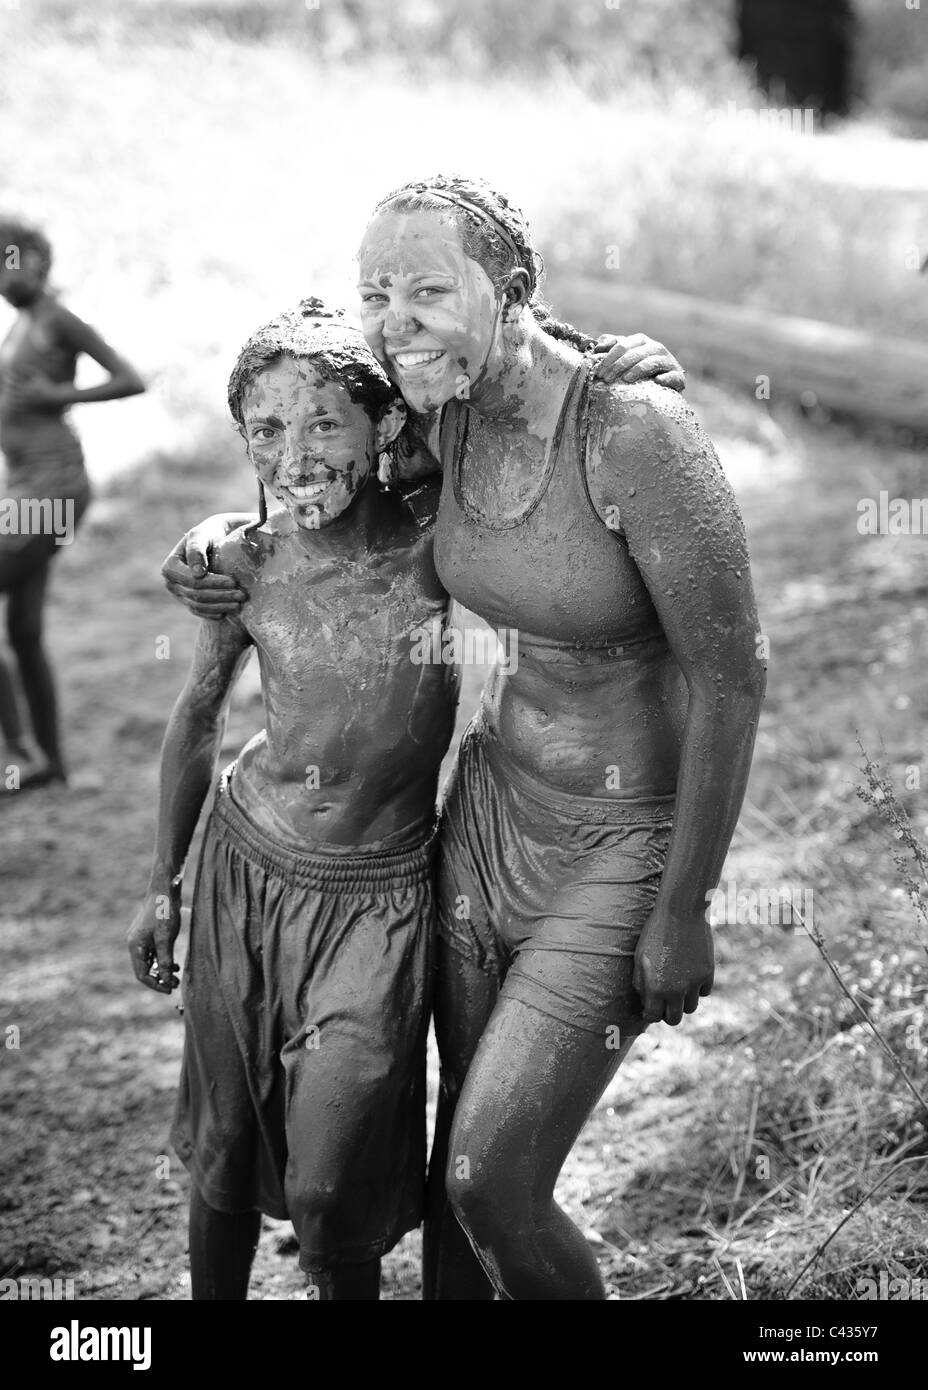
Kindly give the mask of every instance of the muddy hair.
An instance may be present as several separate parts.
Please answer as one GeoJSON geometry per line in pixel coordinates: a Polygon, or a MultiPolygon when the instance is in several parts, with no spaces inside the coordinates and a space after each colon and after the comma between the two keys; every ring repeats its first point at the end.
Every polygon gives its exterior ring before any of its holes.
{"type": "MultiPolygon", "coordinates": [[[[345,388],[352,402],[362,406],[372,421],[378,424],[387,408],[402,399],[372,353],[360,331],[346,321],[343,310],[328,308],[321,299],[311,296],[259,328],[248,340],[239,355],[228,382],[228,406],[236,424],[243,429],[243,399],[247,387],[267,367],[284,357],[311,361],[323,377],[345,388]]],[[[267,520],[267,503],[263,485],[258,481],[259,520],[245,529],[252,532],[267,520]]]]}
{"type": "Polygon", "coordinates": [[[483,180],[453,176],[438,175],[405,184],[378,203],[375,214],[388,208],[402,211],[431,210],[451,215],[459,231],[464,252],[483,267],[497,291],[501,293],[511,272],[520,268],[527,273],[529,284],[529,308],[545,333],[586,353],[596,341],[571,325],[555,319],[539,293],[544,271],[542,256],[533,246],[528,222],[520,210],[483,180]]]}
{"type": "Polygon", "coordinates": [[[5,264],[7,249],[16,247],[21,254],[25,249],[37,252],[41,258],[43,272],[47,275],[50,269],[52,260],[52,249],[49,240],[38,226],[18,217],[0,213],[0,264],[5,264]]]}

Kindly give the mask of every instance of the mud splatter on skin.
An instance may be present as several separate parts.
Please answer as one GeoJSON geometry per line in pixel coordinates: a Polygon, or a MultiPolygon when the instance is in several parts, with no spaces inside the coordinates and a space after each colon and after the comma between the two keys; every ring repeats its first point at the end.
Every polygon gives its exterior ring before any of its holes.
{"type": "MultiPolygon", "coordinates": [[[[516,266],[503,288],[465,251],[453,210],[398,209],[388,204],[375,215],[360,249],[362,320],[367,339],[415,409],[445,407],[442,419],[444,485],[436,535],[436,564],[451,595],[494,625],[520,631],[518,671],[494,673],[484,694],[483,715],[489,727],[525,770],[543,781],[584,796],[610,795],[603,776],[610,763],[622,769],[617,798],[678,793],[677,826],[667,860],[658,916],[702,922],[705,890],[714,885],[741,804],[764,683],[764,669],[755,654],[756,617],[741,519],[711,446],[684,405],[660,387],[594,387],[565,404],[583,358],[542,331],[526,300],[534,276],[516,266]],[[401,348],[443,351],[435,365],[397,371],[396,354],[401,348]],[[459,356],[472,373],[469,394],[454,388],[459,356]],[[551,454],[559,425],[562,430],[559,458],[551,454]],[[589,447],[582,457],[579,445],[589,427],[589,447]]],[[[667,975],[673,947],[656,949],[658,975],[667,975]]]]}
{"type": "Polygon", "coordinates": [[[235,782],[252,818],[285,844],[308,839],[358,845],[388,835],[433,812],[439,767],[453,729],[456,690],[455,673],[439,666],[417,667],[409,660],[413,632],[445,611],[447,600],[433,572],[430,541],[421,539],[398,503],[371,480],[339,523],[315,532],[302,530],[283,513],[276,513],[256,536],[257,547],[241,545],[237,572],[252,594],[241,618],[257,650],[262,674],[266,729],[241,755],[235,782]],[[411,710],[418,711],[418,727],[412,727],[411,710]]]}
{"type": "MultiPolygon", "coordinates": [[[[382,490],[374,473],[377,456],[403,423],[402,407],[395,403],[370,415],[331,374],[330,350],[325,361],[283,353],[230,387],[230,397],[256,471],[267,491],[285,505],[258,531],[232,533],[215,566],[236,576],[250,596],[238,624],[244,639],[257,646],[267,727],[241,751],[234,782],[235,792],[257,824],[282,845],[305,846],[307,840],[359,845],[387,838],[434,815],[438,771],[453,730],[457,674],[443,666],[419,667],[409,660],[413,631],[446,612],[448,600],[434,570],[431,535],[424,536],[397,496],[382,490]]],[[[343,351],[357,365],[359,334],[343,351]]]]}
{"type": "MultiPolygon", "coordinates": [[[[722,687],[748,683],[758,674],[753,641],[757,626],[740,517],[710,445],[675,394],[655,388],[595,387],[582,418],[561,419],[565,398],[582,356],[543,332],[526,304],[527,274],[515,267],[507,289],[497,291],[486,269],[466,253],[453,209],[393,209],[389,203],[372,218],[359,252],[362,325],[370,346],[416,411],[444,407],[444,435],[457,434],[446,477],[436,536],[436,560],[451,595],[493,624],[520,631],[520,669],[510,675],[494,674],[485,694],[485,714],[529,771],[570,791],[602,795],[605,765],[622,762],[624,796],[672,792],[684,742],[688,695],[680,675],[722,687]],[[562,446],[574,455],[592,409],[593,426],[587,460],[565,459],[555,473],[586,469],[589,490],[552,487],[549,465],[557,424],[568,425],[562,446]],[[614,654],[670,627],[673,651],[615,660],[614,654]],[[695,650],[670,611],[687,606],[692,624],[713,637],[695,650]],[[437,361],[403,369],[402,353],[440,351],[437,361]],[[457,369],[464,362],[470,393],[461,393],[457,369]],[[642,475],[621,486],[631,464],[642,475]]],[[[720,786],[713,812],[722,814],[726,795],[720,786]]]]}
{"type": "MultiPolygon", "coordinates": [[[[438,366],[432,395],[404,393],[416,408],[441,406],[443,488],[435,541],[436,568],[452,596],[492,624],[519,631],[519,668],[490,676],[479,715],[488,734],[536,784],[590,797],[642,798],[676,792],[676,812],[657,900],[639,938],[633,981],[648,1019],[677,1023],[711,987],[714,955],[704,912],[706,891],[717,882],[745,790],[765,676],[754,650],[757,623],[741,520],[712,448],[688,411],[659,388],[588,387],[582,380],[581,358],[541,332],[524,299],[534,277],[510,278],[511,302],[492,319],[462,289],[487,286],[452,240],[446,214],[421,212],[415,222],[380,214],[362,248],[362,284],[379,259],[393,272],[364,322],[374,352],[388,350],[391,331],[401,330],[413,346],[430,341],[481,365],[469,397],[450,389],[450,370],[438,366]],[[456,273],[449,296],[466,322],[447,329],[437,309],[410,296],[418,275],[433,274],[441,254],[456,273]],[[615,791],[604,778],[611,767],[622,775],[615,791]],[[436,228],[431,239],[422,228],[430,215],[436,228]]],[[[477,1194],[478,1228],[468,1222],[473,1183],[454,1191],[455,1210],[499,1288],[513,1297],[599,1296],[564,1249],[544,1251],[536,1199],[528,1210],[518,1194],[538,1191],[538,1163],[514,1170],[507,1156],[532,1151],[544,1164],[549,1143],[562,1151],[564,1133],[578,1133],[594,1097],[621,1059],[596,1074],[604,1054],[583,1034],[507,1000],[483,1035],[448,1151],[475,1153],[493,1199],[477,1194]],[[558,1113],[558,1132],[540,1130],[538,1107],[558,1113]],[[533,1254],[512,1262],[513,1249],[533,1254]]],[[[457,1034],[470,1036],[483,1013],[452,964],[440,988],[462,1014],[457,1034]]],[[[456,871],[480,881],[488,871],[477,844],[456,871]]],[[[487,803],[467,809],[475,824],[494,819],[492,792],[487,803]]],[[[547,887],[551,911],[567,884],[552,871],[547,887]]],[[[460,1081],[460,1059],[445,1047],[442,1067],[460,1081]]],[[[448,844],[467,836],[451,817],[448,844]]],[[[459,778],[466,784],[468,753],[462,748],[459,778]]],[[[581,862],[573,907],[583,896],[581,862]]],[[[500,893],[518,892],[517,873],[500,893]]]]}
{"type": "MultiPolygon", "coordinates": [[[[527,230],[503,196],[463,180],[462,203],[484,211],[484,250],[468,256],[455,212],[398,209],[404,197],[428,196],[428,181],[399,190],[375,216],[361,249],[362,320],[368,340],[416,411],[442,409],[440,439],[443,487],[435,540],[436,569],[451,595],[493,625],[519,631],[518,669],[490,675],[479,716],[484,732],[538,788],[622,801],[676,793],[676,811],[657,899],[638,940],[634,980],[647,1019],[677,1023],[712,985],[713,959],[704,896],[717,880],[744,794],[765,678],[755,654],[756,615],[740,517],[711,447],[687,411],[660,389],[590,386],[579,355],[542,331],[528,301],[536,279],[527,230]],[[497,241],[517,257],[507,282],[500,279],[500,249],[485,249],[501,219],[509,214],[519,242],[504,228],[497,241]],[[435,351],[435,360],[403,368],[401,350],[435,351]],[[463,363],[470,390],[462,391],[453,373],[463,363]],[[609,784],[605,774],[617,767],[621,782],[609,784]]],[[[512,1297],[598,1297],[597,1280],[572,1260],[566,1244],[545,1247],[539,1233],[556,1222],[539,1209],[540,1167],[578,1129],[621,1055],[606,1066],[600,1041],[523,1007],[517,998],[499,1001],[473,1061],[444,1046],[441,1059],[448,1077],[468,1080],[447,1152],[475,1154],[486,1192],[465,1181],[450,1192],[459,1219],[500,1289],[512,1297]],[[542,1112],[557,1114],[557,1124],[542,1128],[542,1112]],[[521,1170],[512,1154],[535,1155],[521,1170]]],[[[505,789],[474,778],[466,739],[459,758],[459,785],[483,786],[448,811],[447,844],[470,844],[448,874],[453,881],[498,881],[502,900],[519,889],[518,873],[505,864],[490,869],[478,837],[469,842],[466,825],[492,823],[505,789]]],[[[453,962],[440,985],[455,1036],[473,1036],[485,1014],[453,962]]],[[[570,880],[549,867],[544,910],[553,914],[570,880]]],[[[569,912],[583,902],[584,861],[581,855],[569,912]]],[[[622,853],[616,850],[616,912],[621,913],[622,853]]],[[[488,904],[489,932],[498,946],[504,932],[488,904]]],[[[466,1258],[449,1234],[447,1261],[466,1258]]],[[[531,819],[513,833],[534,844],[531,819]]],[[[454,202],[455,180],[436,181],[454,202]]]]}
{"type": "Polygon", "coordinates": [[[475,505],[502,514],[519,514],[543,470],[557,420],[559,401],[579,354],[541,332],[532,314],[523,306],[524,286],[519,279],[514,301],[497,290],[483,266],[467,255],[452,216],[433,211],[391,212],[385,209],[369,225],[359,253],[362,328],[372,350],[415,412],[430,413],[455,400],[465,403],[473,413],[474,451],[480,466],[468,470],[467,487],[474,492],[475,505]],[[438,353],[436,361],[404,367],[404,358],[411,353],[438,353]]]}
{"type": "Polygon", "coordinates": [[[365,407],[352,401],[346,389],[329,378],[310,362],[285,355],[256,375],[245,388],[242,401],[242,430],[256,473],[268,492],[283,504],[299,527],[319,529],[333,523],[350,505],[376,466],[376,443],[365,407]]]}
{"type": "Polygon", "coordinates": [[[488,358],[498,355],[498,324],[500,309],[492,282],[480,266],[463,254],[458,234],[450,218],[419,212],[381,214],[369,226],[359,256],[362,327],[369,346],[414,410],[427,414],[462,392],[473,393],[486,367],[492,372],[488,358]],[[407,365],[405,359],[411,353],[436,354],[435,361],[407,365]]]}

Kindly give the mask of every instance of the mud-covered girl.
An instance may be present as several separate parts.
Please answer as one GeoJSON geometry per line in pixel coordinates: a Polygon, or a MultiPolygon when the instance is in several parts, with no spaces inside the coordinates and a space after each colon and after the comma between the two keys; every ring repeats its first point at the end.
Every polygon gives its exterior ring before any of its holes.
{"type": "Polygon", "coordinates": [[[184,983],[186,1044],[173,1141],[191,1173],[190,1246],[194,1299],[245,1299],[262,1213],[293,1221],[313,1298],[377,1299],[381,1256],[422,1219],[425,1167],[424,1070],[434,923],[434,861],[437,782],[456,716],[457,675],[451,667],[408,660],[416,632],[444,615],[448,598],[434,572],[431,539],[398,494],[379,485],[378,457],[404,425],[404,404],[358,332],[313,300],[265,325],[245,344],[229,383],[229,404],[264,492],[280,505],[261,525],[234,532],[224,541],[219,564],[250,593],[240,615],[202,625],[189,677],[172,715],[162,751],[159,826],[150,884],[128,938],[139,982],[165,993],[176,987],[173,947],[180,927],[180,876],[201,810],[212,788],[227,704],[245,656],[258,650],[266,725],[245,747],[218,787],[199,858],[184,983]]]}
{"type": "Polygon", "coordinates": [[[435,540],[436,569],[450,594],[493,626],[519,630],[519,667],[491,674],[444,799],[439,904],[439,973],[436,1020],[443,1071],[442,1111],[433,1162],[433,1220],[427,1242],[429,1290],[436,1297],[488,1297],[480,1266],[501,1296],[514,1299],[598,1299],[605,1295],[593,1251],[552,1197],[558,1172],[590,1112],[638,1034],[654,1020],[677,1024],[713,986],[713,951],[705,904],[718,879],[744,794],[766,677],[756,647],[757,621],[742,520],[711,445],[679,397],[651,386],[597,385],[577,342],[552,339],[535,313],[539,264],[519,210],[483,182],[435,178],[400,189],[379,204],[360,249],[360,289],[365,335],[415,411],[441,414],[434,436],[444,476],[435,540]]]}

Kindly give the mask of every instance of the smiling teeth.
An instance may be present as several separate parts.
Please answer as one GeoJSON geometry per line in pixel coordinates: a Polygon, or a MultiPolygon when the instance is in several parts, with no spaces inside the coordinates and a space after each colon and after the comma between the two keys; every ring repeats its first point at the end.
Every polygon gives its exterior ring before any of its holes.
{"type": "Polygon", "coordinates": [[[401,367],[406,368],[425,364],[431,362],[444,355],[442,350],[433,350],[429,351],[405,352],[395,354],[395,359],[401,367]]]}
{"type": "Polygon", "coordinates": [[[309,486],[292,486],[287,490],[295,497],[300,500],[305,500],[317,497],[326,490],[323,485],[311,485],[309,486]]]}

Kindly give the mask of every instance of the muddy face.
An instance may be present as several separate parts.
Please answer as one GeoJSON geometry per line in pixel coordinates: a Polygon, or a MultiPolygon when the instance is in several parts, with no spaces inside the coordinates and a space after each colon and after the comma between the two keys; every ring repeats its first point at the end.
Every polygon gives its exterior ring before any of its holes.
{"type": "Polygon", "coordinates": [[[467,399],[473,386],[482,376],[491,375],[501,354],[499,327],[501,303],[484,268],[466,255],[451,217],[434,211],[382,212],[369,225],[359,253],[362,328],[370,347],[414,411],[432,411],[454,398],[467,399]]]}
{"type": "Polygon", "coordinates": [[[376,464],[376,428],[363,407],[353,402],[345,389],[321,374],[311,361],[283,357],[255,376],[243,395],[243,431],[250,457],[265,489],[285,506],[296,523],[308,529],[318,529],[332,523],[351,505],[376,464]]]}

